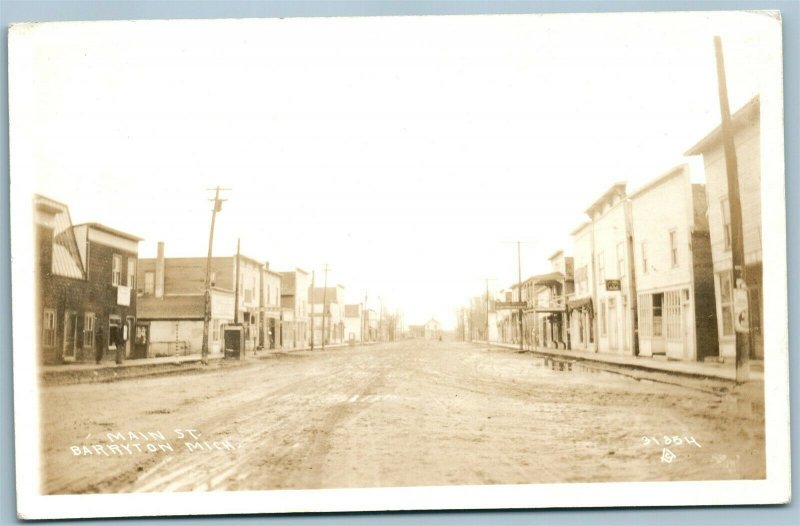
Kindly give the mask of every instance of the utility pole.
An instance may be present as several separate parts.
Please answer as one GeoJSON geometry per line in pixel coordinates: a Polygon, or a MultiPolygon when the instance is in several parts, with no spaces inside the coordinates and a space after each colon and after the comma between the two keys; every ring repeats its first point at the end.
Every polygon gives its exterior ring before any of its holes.
{"type": "Polygon", "coordinates": [[[378,339],[381,343],[383,340],[383,324],[382,326],[383,312],[382,299],[379,295],[379,310],[380,308],[379,317],[379,330],[378,339]]]}
{"type": "Polygon", "coordinates": [[[240,239],[237,239],[237,248],[235,266],[235,280],[234,303],[235,310],[234,311],[234,325],[239,325],[239,302],[240,298],[239,294],[240,284],[240,239]]]}
{"type": "Polygon", "coordinates": [[[231,190],[228,188],[220,188],[218,185],[214,190],[215,192],[209,238],[205,280],[204,319],[201,355],[201,363],[208,366],[208,337],[211,312],[211,288],[210,281],[212,250],[216,215],[221,209],[222,203],[225,199],[220,199],[220,190],[231,190]]]}
{"type": "MultiPolygon", "coordinates": [[[[734,303],[736,305],[737,295],[743,295],[746,301],[746,270],[744,258],[743,222],[739,187],[737,158],[735,148],[726,82],[726,78],[721,38],[715,35],[714,41],[719,94],[719,102],[721,118],[721,132],[727,176],[728,198],[730,213],[731,242],[734,303]]],[[[749,340],[750,325],[748,319],[743,320],[745,327],[739,327],[740,323],[738,309],[734,308],[735,340],[735,350],[736,382],[741,383],[749,379],[750,366],[749,361],[749,340]]],[[[743,313],[745,317],[749,316],[749,309],[745,308],[743,313]]]]}
{"type": "Polygon", "coordinates": [[[313,351],[314,349],[315,318],[314,298],[315,296],[315,272],[316,271],[312,270],[312,278],[310,298],[311,311],[310,314],[311,318],[310,323],[311,328],[310,333],[310,350],[313,351]]]}
{"type": "Polygon", "coordinates": [[[322,320],[322,350],[325,351],[326,337],[326,327],[327,305],[327,298],[326,294],[327,290],[327,276],[329,268],[328,264],[325,264],[323,268],[324,272],[323,297],[322,320]]]}
{"type": "Polygon", "coordinates": [[[489,336],[489,280],[487,277],[485,281],[486,285],[486,337],[487,349],[490,349],[489,336]]]}
{"type": "MultiPolygon", "coordinates": [[[[521,242],[517,241],[518,270],[518,285],[519,295],[518,299],[521,304],[522,301],[522,291],[521,268],[520,243],[521,242]]],[[[520,350],[524,350],[524,342],[523,319],[523,309],[524,308],[520,307],[518,312],[519,322],[520,346],[520,350]]]]}
{"type": "Polygon", "coordinates": [[[366,327],[367,329],[366,321],[367,319],[366,314],[368,294],[365,290],[364,304],[363,302],[361,321],[361,341],[363,345],[366,341],[365,337],[366,327]]]}

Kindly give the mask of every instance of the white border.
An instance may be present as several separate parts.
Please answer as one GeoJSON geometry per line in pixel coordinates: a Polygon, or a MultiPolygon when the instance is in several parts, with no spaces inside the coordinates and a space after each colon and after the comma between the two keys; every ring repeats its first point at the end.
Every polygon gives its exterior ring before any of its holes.
{"type": "MultiPolygon", "coordinates": [[[[786,503],[790,498],[790,455],[787,280],[783,134],[782,73],[780,20],[776,20],[774,49],[779,50],[761,94],[762,118],[762,202],[763,238],[764,282],[764,305],[765,347],[771,359],[765,361],[765,398],[767,479],[762,481],[723,481],[465,486],[238,492],[39,496],[38,406],[36,353],[27,344],[34,322],[33,247],[30,178],[35,134],[27,123],[13,117],[32,105],[30,84],[34,82],[29,66],[32,49],[24,39],[28,24],[15,25],[9,34],[9,86],[11,174],[10,210],[13,226],[11,240],[13,294],[14,372],[18,513],[21,518],[36,519],[135,516],[456,509],[545,508],[751,504],[786,503]]],[[[689,16],[723,17],[725,12],[685,14],[689,16]]],[[[570,17],[587,15],[537,15],[570,17]]],[[[538,16],[534,15],[488,15],[493,16],[538,16]]],[[[609,13],[589,16],[616,16],[609,13]]]]}

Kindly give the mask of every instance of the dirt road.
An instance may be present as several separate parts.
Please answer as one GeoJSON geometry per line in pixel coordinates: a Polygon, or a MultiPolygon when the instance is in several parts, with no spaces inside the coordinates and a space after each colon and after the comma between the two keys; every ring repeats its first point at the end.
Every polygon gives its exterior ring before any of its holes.
{"type": "Polygon", "coordinates": [[[111,383],[44,387],[43,392],[43,491],[49,494],[98,492],[292,489],[426,485],[761,478],[765,477],[763,414],[739,414],[724,398],[680,387],[640,381],[609,373],[553,371],[533,356],[463,343],[413,340],[377,346],[285,354],[201,373],[120,381],[111,383]]]}

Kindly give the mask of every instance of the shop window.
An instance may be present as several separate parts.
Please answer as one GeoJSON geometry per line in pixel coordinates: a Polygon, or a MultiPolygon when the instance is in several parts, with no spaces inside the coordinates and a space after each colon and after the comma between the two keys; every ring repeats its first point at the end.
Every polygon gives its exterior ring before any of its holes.
{"type": "Polygon", "coordinates": [[[94,345],[94,336],[96,319],[94,313],[89,312],[84,314],[83,335],[83,348],[92,348],[94,345]]]}
{"type": "Polygon", "coordinates": [[[663,312],[662,312],[664,293],[652,294],[652,337],[659,337],[663,336],[663,312]]]}
{"type": "Polygon", "coordinates": [[[42,342],[45,347],[52,347],[55,345],[56,329],[56,315],[54,309],[44,309],[43,314],[43,325],[42,342]]]}
{"type": "Polygon", "coordinates": [[[679,340],[682,338],[681,329],[681,290],[666,292],[664,295],[664,314],[666,330],[666,339],[679,340]]]}

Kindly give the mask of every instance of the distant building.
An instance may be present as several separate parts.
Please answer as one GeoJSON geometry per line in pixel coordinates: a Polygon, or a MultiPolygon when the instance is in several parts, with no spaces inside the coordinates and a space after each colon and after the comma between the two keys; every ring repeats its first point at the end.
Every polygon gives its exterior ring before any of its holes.
{"type": "Polygon", "coordinates": [[[260,318],[259,325],[261,329],[259,335],[259,347],[266,349],[276,349],[280,341],[281,319],[281,273],[269,270],[269,263],[265,263],[261,273],[261,300],[259,309],[260,313],[260,318]]]}
{"type": "MultiPolygon", "coordinates": [[[[742,210],[745,267],[749,300],[748,310],[751,341],[750,357],[762,360],[764,355],[763,336],[763,287],[761,203],[761,167],[760,98],[755,97],[733,114],[732,121],[737,160],[740,198],[742,210]]],[[[733,313],[733,288],[731,244],[730,211],[727,186],[727,173],[721,137],[721,128],[717,127],[688,151],[685,155],[702,155],[705,167],[709,227],[713,265],[720,356],[731,359],[735,358],[735,339],[733,313]]]]}
{"type": "Polygon", "coordinates": [[[40,358],[43,363],[57,363],[115,358],[118,345],[124,345],[123,356],[129,358],[138,357],[134,347],[133,337],[136,324],[136,303],[135,286],[139,238],[97,223],[72,226],[68,207],[64,204],[36,194],[33,201],[36,242],[37,277],[38,345],[40,358]]]}
{"type": "Polygon", "coordinates": [[[363,342],[365,337],[365,321],[363,309],[361,304],[346,304],[344,307],[344,337],[346,341],[363,342]]]}
{"type": "Polygon", "coordinates": [[[409,337],[414,338],[425,338],[425,325],[408,325],[408,333],[409,337]]]}
{"type": "Polygon", "coordinates": [[[425,338],[431,340],[436,339],[440,339],[442,336],[442,331],[440,322],[432,318],[432,319],[425,323],[424,330],[425,338]]]}
{"type": "Polygon", "coordinates": [[[596,280],[594,270],[593,231],[591,222],[586,222],[571,232],[573,243],[574,273],[574,290],[567,302],[567,307],[570,318],[570,349],[590,351],[596,351],[596,335],[595,312],[596,304],[594,299],[596,287],[596,280]]]}
{"type": "Polygon", "coordinates": [[[310,273],[298,268],[294,270],[281,272],[282,281],[281,288],[281,306],[282,314],[281,347],[285,349],[304,348],[309,347],[310,327],[309,320],[310,310],[308,306],[308,292],[310,284],[310,273]]]}
{"type": "Polygon", "coordinates": [[[322,343],[324,339],[325,344],[335,344],[344,342],[345,335],[344,308],[344,286],[338,285],[325,288],[321,287],[309,288],[308,293],[308,299],[313,316],[314,338],[315,345],[322,343]],[[323,319],[324,321],[324,336],[323,333],[323,319]]]}
{"type": "MultiPolygon", "coordinates": [[[[159,242],[156,258],[144,258],[140,261],[139,276],[139,319],[148,326],[144,329],[149,331],[149,356],[199,353],[202,349],[204,319],[207,257],[183,257],[165,258],[164,253],[164,244],[159,242]]],[[[245,331],[245,351],[257,348],[260,333],[259,316],[260,274],[264,266],[252,258],[240,254],[238,268],[239,291],[237,305],[237,256],[211,257],[210,287],[211,291],[209,335],[209,353],[221,353],[223,349],[223,340],[226,327],[235,323],[243,324],[245,331]]]]}
{"type": "Polygon", "coordinates": [[[630,217],[630,204],[626,196],[626,184],[618,183],[612,186],[585,211],[591,221],[594,261],[594,272],[596,287],[594,291],[597,323],[597,351],[633,355],[636,343],[634,322],[635,294],[635,282],[632,277],[630,251],[631,236],[630,217]]]}
{"type": "Polygon", "coordinates": [[[552,269],[551,273],[533,276],[523,282],[523,300],[526,304],[525,312],[526,342],[529,346],[532,342],[536,346],[564,349],[568,348],[569,334],[569,320],[567,316],[567,297],[573,294],[573,258],[565,256],[563,251],[559,250],[549,258],[552,269]]]}
{"type": "Polygon", "coordinates": [[[670,359],[695,361],[718,356],[717,329],[714,294],[714,280],[708,224],[705,185],[691,183],[688,165],[682,164],[650,182],[630,196],[634,244],[633,249],[637,293],[639,354],[643,356],[664,355],[670,359]]]}

